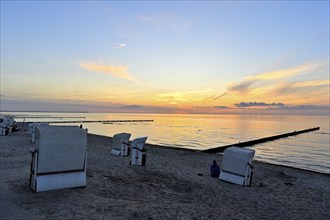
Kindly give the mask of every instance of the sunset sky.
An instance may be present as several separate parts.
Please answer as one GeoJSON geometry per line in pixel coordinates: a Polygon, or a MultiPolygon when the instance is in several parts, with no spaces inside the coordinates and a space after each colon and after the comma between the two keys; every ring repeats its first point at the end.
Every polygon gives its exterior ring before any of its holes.
{"type": "Polygon", "coordinates": [[[329,114],[329,19],[329,1],[200,1],[140,1],[1,1],[1,111],[59,111],[104,112],[171,113],[206,113],[233,114],[237,113],[276,114],[329,114]]]}

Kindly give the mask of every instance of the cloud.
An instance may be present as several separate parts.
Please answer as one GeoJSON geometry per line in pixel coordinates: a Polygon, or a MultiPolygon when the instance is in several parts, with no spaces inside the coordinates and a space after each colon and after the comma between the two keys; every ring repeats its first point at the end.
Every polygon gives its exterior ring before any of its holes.
{"type": "Polygon", "coordinates": [[[207,107],[203,106],[197,106],[197,108],[208,109],[232,109],[230,107],[226,106],[205,106],[207,107]]]}
{"type": "Polygon", "coordinates": [[[329,80],[316,80],[312,81],[299,82],[291,83],[284,83],[280,85],[273,89],[272,93],[278,96],[280,95],[287,94],[291,94],[291,95],[295,94],[298,96],[302,96],[307,93],[311,94],[313,93],[324,94],[325,96],[330,93],[329,92],[329,80]]]}
{"type": "Polygon", "coordinates": [[[330,110],[330,106],[322,105],[289,105],[278,102],[280,103],[278,103],[272,102],[274,103],[256,102],[241,102],[239,103],[235,103],[234,105],[239,108],[261,107],[268,107],[266,108],[262,108],[265,110],[328,110],[326,109],[330,110]]]}
{"type": "Polygon", "coordinates": [[[107,74],[112,76],[115,77],[127,80],[134,81],[135,79],[128,71],[128,67],[126,66],[109,66],[100,64],[92,63],[81,63],[80,66],[84,68],[95,72],[99,72],[107,74]]]}
{"type": "Polygon", "coordinates": [[[328,79],[326,80],[320,80],[310,81],[300,82],[294,83],[290,86],[295,87],[312,87],[325,86],[323,85],[329,86],[330,82],[330,80],[328,79]]]}
{"type": "Polygon", "coordinates": [[[158,94],[158,99],[157,97],[156,101],[171,102],[172,104],[176,104],[175,100],[176,101],[185,102],[190,102],[190,100],[187,93],[183,92],[174,92],[170,93],[166,93],[158,94]]]}
{"type": "Polygon", "coordinates": [[[275,107],[273,106],[279,107],[286,106],[282,103],[278,103],[272,102],[274,103],[257,102],[241,102],[239,103],[238,103],[233,104],[237,107],[275,107]]]}
{"type": "Polygon", "coordinates": [[[236,84],[232,84],[227,87],[228,92],[231,92],[236,91],[242,93],[246,93],[250,91],[252,87],[253,84],[257,82],[257,80],[253,79],[247,79],[240,83],[236,84]]]}
{"type": "Polygon", "coordinates": [[[225,96],[226,94],[227,96],[227,92],[226,92],[222,94],[213,98],[215,100],[225,96]]]}
{"type": "Polygon", "coordinates": [[[223,97],[227,95],[228,92],[225,92],[217,96],[212,96],[204,99],[204,101],[216,100],[223,97]]]}
{"type": "Polygon", "coordinates": [[[227,84],[227,92],[222,93],[221,95],[215,96],[208,98],[208,100],[215,100],[220,98],[231,93],[237,92],[243,94],[247,94],[251,92],[255,89],[264,89],[265,92],[270,92],[269,88],[275,88],[279,91],[283,90],[283,91],[287,88],[295,88],[319,86],[323,86],[329,83],[329,80],[318,80],[302,82],[293,82],[290,84],[284,84],[284,79],[293,78],[293,77],[305,74],[313,74],[320,71],[325,71],[329,64],[328,62],[321,62],[317,63],[310,63],[297,66],[289,68],[279,70],[267,72],[246,77],[240,82],[234,82],[227,84]],[[270,87],[266,86],[273,85],[270,87]]]}
{"type": "Polygon", "coordinates": [[[172,14],[168,14],[162,13],[164,14],[145,16],[141,16],[140,15],[139,20],[148,24],[151,24],[156,30],[161,31],[171,30],[177,33],[180,33],[188,28],[189,24],[186,20],[182,19],[181,19],[177,16],[172,14]]]}
{"type": "Polygon", "coordinates": [[[282,109],[293,110],[314,110],[318,109],[323,110],[321,109],[326,109],[330,110],[330,106],[322,105],[295,105],[287,106],[289,105],[284,105],[277,109],[281,109],[284,110],[282,109]]]}
{"type": "Polygon", "coordinates": [[[157,95],[157,97],[155,100],[159,102],[167,102],[171,104],[177,104],[177,102],[183,102],[187,103],[194,102],[194,101],[202,99],[202,95],[209,91],[209,89],[206,89],[202,90],[194,91],[178,92],[162,93],[157,95]]]}
{"type": "Polygon", "coordinates": [[[313,81],[308,81],[302,82],[290,83],[284,84],[280,86],[275,90],[280,93],[282,91],[288,92],[288,91],[292,92],[301,90],[306,91],[306,89],[311,89],[320,88],[326,86],[328,87],[329,85],[329,80],[317,80],[313,81]]]}
{"type": "Polygon", "coordinates": [[[237,84],[233,84],[228,87],[230,92],[231,91],[238,91],[242,93],[245,93],[250,91],[255,83],[263,81],[263,82],[268,81],[272,81],[281,79],[290,78],[299,75],[310,73],[312,73],[325,66],[325,63],[314,63],[312,64],[305,64],[298,66],[280,70],[262,73],[262,74],[253,75],[245,78],[244,81],[237,84]]]}
{"type": "Polygon", "coordinates": [[[138,109],[144,107],[140,105],[122,105],[121,108],[130,109],[138,109]]]}
{"type": "Polygon", "coordinates": [[[211,108],[220,109],[229,109],[229,107],[227,106],[211,106],[211,108]]]}
{"type": "Polygon", "coordinates": [[[46,99],[12,98],[7,99],[1,99],[1,111],[34,111],[73,112],[100,112],[129,113],[176,113],[178,109],[174,108],[158,106],[146,105],[131,105],[123,103],[111,102],[105,102],[93,101],[81,100],[83,101],[60,99],[52,100],[46,99]]]}
{"type": "Polygon", "coordinates": [[[299,75],[305,74],[312,73],[322,68],[327,64],[323,62],[319,63],[309,63],[289,68],[285,69],[268,72],[248,77],[247,79],[250,80],[250,79],[255,80],[273,80],[287,78],[293,77],[299,75]]]}
{"type": "Polygon", "coordinates": [[[116,49],[120,49],[127,46],[126,44],[122,43],[117,43],[114,48],[116,49]]]}

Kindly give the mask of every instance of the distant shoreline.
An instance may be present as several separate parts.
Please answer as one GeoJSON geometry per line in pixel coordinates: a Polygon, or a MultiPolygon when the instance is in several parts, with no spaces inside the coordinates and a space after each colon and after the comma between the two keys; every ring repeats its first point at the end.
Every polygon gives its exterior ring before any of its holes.
{"type": "Polygon", "coordinates": [[[93,113],[91,112],[84,112],[68,111],[18,111],[10,110],[8,111],[0,111],[0,113],[7,112],[18,112],[23,113],[21,112],[34,113],[93,113]]]}

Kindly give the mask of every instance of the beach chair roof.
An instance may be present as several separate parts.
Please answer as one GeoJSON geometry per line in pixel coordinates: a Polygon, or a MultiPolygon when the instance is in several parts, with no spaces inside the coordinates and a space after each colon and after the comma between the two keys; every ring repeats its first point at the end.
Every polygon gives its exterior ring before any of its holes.
{"type": "Polygon", "coordinates": [[[84,168],[84,163],[87,147],[87,132],[85,129],[81,129],[77,126],[41,126],[36,128],[36,135],[37,139],[36,143],[37,147],[39,160],[38,163],[38,173],[62,172],[65,171],[80,170],[84,168]]]}
{"type": "Polygon", "coordinates": [[[113,148],[119,150],[121,149],[121,145],[123,141],[128,141],[130,139],[131,135],[132,134],[126,133],[118,133],[113,136],[113,140],[112,144],[113,148]]]}
{"type": "Polygon", "coordinates": [[[252,160],[254,156],[255,152],[255,151],[251,149],[247,149],[239,147],[231,147],[226,149],[225,149],[223,158],[222,162],[223,170],[232,173],[244,176],[246,172],[246,168],[247,164],[253,165],[252,164],[252,160]]]}
{"type": "Polygon", "coordinates": [[[136,148],[140,150],[142,150],[144,148],[146,140],[147,140],[147,137],[139,137],[141,138],[137,138],[132,141],[131,146],[132,148],[136,148]]]}

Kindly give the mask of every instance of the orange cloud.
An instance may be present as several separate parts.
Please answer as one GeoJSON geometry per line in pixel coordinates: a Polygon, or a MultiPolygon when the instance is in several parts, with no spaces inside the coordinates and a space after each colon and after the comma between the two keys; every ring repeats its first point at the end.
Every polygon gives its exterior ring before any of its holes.
{"type": "Polygon", "coordinates": [[[115,77],[127,80],[134,81],[135,79],[128,71],[128,67],[126,66],[110,66],[92,63],[83,63],[79,65],[84,68],[92,71],[99,72],[103,73],[108,74],[115,77]]]}
{"type": "Polygon", "coordinates": [[[155,101],[160,102],[166,102],[173,105],[173,104],[177,104],[178,102],[183,103],[189,103],[198,102],[204,99],[206,93],[207,94],[209,91],[209,89],[203,89],[205,90],[193,91],[178,92],[162,93],[157,95],[157,98],[155,98],[155,101]]]}
{"type": "MultiPolygon", "coordinates": [[[[227,94],[233,92],[238,92],[246,95],[256,90],[264,89],[270,85],[275,85],[278,83],[283,84],[283,82],[279,80],[293,77],[304,74],[309,74],[314,73],[320,70],[329,64],[325,62],[321,62],[319,63],[313,63],[305,64],[285,69],[278,70],[249,76],[245,78],[240,82],[232,83],[227,84],[227,94]]],[[[317,80],[319,81],[299,82],[295,83],[295,87],[317,86],[326,84],[329,81],[325,80],[317,80]]],[[[217,99],[223,97],[223,94],[214,98],[217,99]]]]}
{"type": "Polygon", "coordinates": [[[330,83],[330,81],[328,80],[317,80],[313,81],[299,82],[293,84],[293,85],[290,86],[294,87],[314,87],[318,86],[329,85],[330,83]]]}
{"type": "Polygon", "coordinates": [[[203,100],[209,105],[211,103],[215,105],[229,105],[235,102],[239,103],[245,100],[271,103],[276,101],[277,102],[296,104],[301,104],[324,105],[329,102],[329,79],[320,79],[319,76],[324,77],[324,72],[328,72],[329,62],[318,62],[316,63],[308,63],[296,66],[290,68],[282,69],[251,75],[240,80],[240,81],[229,83],[227,85],[227,91],[220,93],[217,95],[214,94],[203,100]],[[310,75],[315,75],[318,79],[302,81],[304,79],[313,77],[310,75]],[[301,77],[304,75],[308,75],[310,77],[301,77]]]}
{"type": "Polygon", "coordinates": [[[286,78],[292,77],[298,75],[311,73],[316,71],[316,70],[325,66],[325,63],[313,63],[309,64],[305,64],[298,66],[290,68],[280,70],[269,72],[264,73],[257,75],[248,77],[247,79],[249,80],[253,79],[254,80],[272,80],[286,78]]]}

